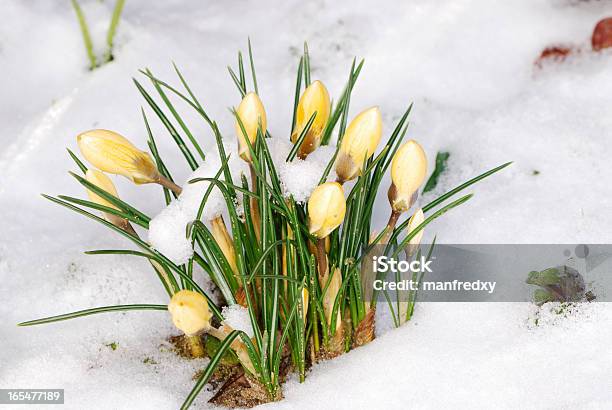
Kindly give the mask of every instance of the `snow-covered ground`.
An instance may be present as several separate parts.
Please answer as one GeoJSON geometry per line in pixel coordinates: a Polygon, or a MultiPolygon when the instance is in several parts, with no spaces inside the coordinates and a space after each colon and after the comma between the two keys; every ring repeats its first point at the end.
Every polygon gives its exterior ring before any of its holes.
{"type": "MultiPolygon", "coordinates": [[[[77,132],[96,127],[115,129],[145,148],[145,133],[139,111],[142,101],[130,79],[144,66],[165,79],[173,79],[171,60],[177,63],[224,133],[232,137],[232,119],[226,108],[238,104],[238,95],[226,72],[225,64],[235,65],[237,48],[245,49],[247,35],[253,40],[261,97],[267,107],[269,128],[273,135],[288,135],[297,56],[303,40],[309,41],[314,77],[324,81],[334,96],[340,95],[353,54],[367,59],[352,100],[353,114],[371,105],[381,106],[387,132],[410,101],[415,102],[408,136],[419,140],[432,160],[438,150],[450,150],[449,173],[441,181],[436,194],[503,161],[514,160],[514,166],[474,187],[475,199],[439,219],[427,233],[447,243],[610,243],[612,239],[612,52],[587,52],[593,24],[612,13],[611,1],[528,0],[500,1],[338,1],[297,2],[247,1],[205,2],[127,0],[118,36],[115,62],[88,73],[79,30],[69,2],[5,0],[0,7],[0,121],[2,125],[0,163],[0,388],[65,388],[67,409],[177,408],[193,385],[192,374],[205,362],[180,360],[163,345],[174,328],[165,312],[134,312],[102,315],[34,328],[16,328],[16,322],[88,307],[125,303],[166,303],[164,293],[145,262],[127,257],[84,256],[82,250],[126,247],[130,244],[91,222],[43,200],[38,193],[84,195],[65,170],[74,168],[63,147],[75,148],[77,132]],[[533,62],[544,46],[569,42],[586,49],[579,55],[534,71],[533,62]]],[[[303,385],[291,380],[284,388],[285,399],[269,408],[574,408],[605,409],[612,404],[612,306],[608,303],[589,304],[567,318],[545,315],[534,327],[535,307],[525,304],[427,304],[418,305],[415,320],[398,330],[389,331],[369,345],[314,368],[303,385]]],[[[163,208],[158,187],[135,187],[124,179],[114,178],[121,196],[153,216],[163,208]]],[[[82,2],[97,44],[102,45],[112,1],[82,2]]],[[[187,168],[159,124],[152,121],[161,150],[178,181],[187,177],[187,168]]],[[[201,140],[212,144],[211,134],[194,117],[193,126],[201,140]]],[[[379,215],[388,213],[383,193],[379,215]]],[[[202,408],[210,393],[204,392],[197,403],[202,408]]]]}

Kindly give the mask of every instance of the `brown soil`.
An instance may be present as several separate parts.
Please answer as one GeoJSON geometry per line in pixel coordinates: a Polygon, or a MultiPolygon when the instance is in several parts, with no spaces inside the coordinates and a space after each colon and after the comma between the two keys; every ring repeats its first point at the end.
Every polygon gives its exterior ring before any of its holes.
{"type": "MultiPolygon", "coordinates": [[[[209,401],[214,404],[230,408],[250,408],[258,405],[280,400],[283,394],[279,391],[275,397],[270,397],[265,387],[250,375],[245,373],[241,365],[237,364],[229,364],[222,361],[215,370],[209,382],[213,390],[217,390],[215,394],[209,401]]],[[[281,384],[285,381],[287,376],[293,369],[289,347],[285,346],[281,360],[279,372],[279,376],[281,384]]],[[[193,379],[198,380],[204,370],[200,370],[194,374],[193,379]]]]}
{"type": "Polygon", "coordinates": [[[190,345],[185,335],[174,335],[176,336],[171,336],[167,339],[173,346],[176,353],[180,356],[186,358],[192,359],[193,357],[190,345]]]}
{"type": "Polygon", "coordinates": [[[275,397],[270,397],[265,387],[251,376],[242,371],[232,375],[223,385],[219,390],[208,402],[231,408],[251,408],[258,405],[263,404],[282,399],[282,393],[279,391],[275,397]]]}

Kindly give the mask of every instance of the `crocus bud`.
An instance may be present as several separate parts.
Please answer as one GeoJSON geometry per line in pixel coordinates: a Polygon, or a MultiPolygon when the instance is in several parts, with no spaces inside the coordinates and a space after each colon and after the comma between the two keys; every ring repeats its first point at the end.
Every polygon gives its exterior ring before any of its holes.
{"type": "Polygon", "coordinates": [[[308,205],[309,227],[310,233],[318,238],[325,238],[342,223],[346,210],[346,202],[342,186],[336,182],[326,182],[316,187],[309,198],[308,205]]]}
{"type": "Polygon", "coordinates": [[[197,292],[189,290],[181,290],[173,295],[169,304],[168,309],[172,317],[174,325],[188,336],[196,335],[210,328],[211,313],[208,307],[208,303],[205,297],[201,294],[197,292]]]}
{"type": "MultiPolygon", "coordinates": [[[[113,183],[107,175],[102,172],[95,169],[89,168],[86,173],[86,180],[111,195],[118,198],[118,194],[115,187],[113,183]]],[[[90,190],[87,191],[90,201],[109,208],[118,209],[117,207],[108,201],[92,191],[90,190]]]]}
{"type": "Polygon", "coordinates": [[[243,98],[236,111],[238,117],[244,128],[244,133],[237,118],[235,128],[239,142],[239,156],[248,162],[251,162],[251,153],[245,138],[245,134],[252,146],[255,144],[258,128],[261,127],[261,132],[263,136],[266,131],[267,123],[265,109],[259,97],[255,93],[250,92],[243,98]]]}
{"type": "Polygon", "coordinates": [[[327,90],[323,83],[317,80],[306,88],[299,101],[296,112],[296,124],[291,137],[291,141],[295,143],[313,114],[316,112],[315,118],[298,151],[298,156],[303,159],[320,145],[322,136],[330,115],[331,109],[330,98],[327,90]]]}
{"type": "MultiPolygon", "coordinates": [[[[407,230],[407,234],[412,233],[418,226],[424,222],[425,218],[422,209],[418,209],[411,217],[409,220],[407,230]]],[[[406,249],[406,253],[408,256],[412,256],[418,248],[420,244],[424,234],[424,229],[421,229],[415,236],[410,239],[407,245],[406,249]]]]}
{"type": "Polygon", "coordinates": [[[362,112],[352,120],[347,129],[342,140],[336,165],[336,171],[339,181],[343,182],[351,180],[357,177],[361,173],[364,162],[373,155],[380,140],[382,135],[382,119],[380,111],[377,107],[372,107],[362,112]]]}
{"type": "Polygon", "coordinates": [[[341,318],[339,313],[340,309],[337,309],[336,322],[337,323],[333,324],[333,310],[336,299],[342,285],[342,280],[341,271],[339,268],[335,268],[331,274],[331,279],[328,277],[325,278],[325,283],[321,284],[321,288],[327,287],[323,296],[323,302],[322,300],[325,315],[329,326],[335,326],[335,330],[341,327],[341,318]]]}
{"type": "Polygon", "coordinates": [[[391,174],[392,184],[389,190],[389,200],[393,211],[399,213],[407,211],[412,205],[413,201],[413,196],[426,177],[427,167],[427,159],[423,149],[415,140],[409,140],[399,148],[392,159],[391,168],[391,174]]]}
{"type": "Polygon", "coordinates": [[[229,234],[222,216],[218,216],[211,220],[212,235],[217,243],[235,275],[239,274],[236,261],[236,256],[233,241],[229,234]]]}
{"type": "MultiPolygon", "coordinates": [[[[85,177],[87,181],[102,189],[115,197],[119,197],[114,185],[108,176],[100,171],[91,168],[87,170],[85,177]]],[[[103,215],[106,220],[114,225],[132,233],[133,229],[127,220],[111,213],[104,212],[103,215]]],[[[113,209],[118,209],[117,207],[91,190],[87,190],[90,201],[113,209]]]]}
{"type": "Polygon", "coordinates": [[[137,184],[141,184],[158,182],[160,175],[155,164],[148,153],[142,151],[135,147],[132,143],[122,136],[112,131],[99,129],[84,132],[77,136],[77,141],[80,149],[86,159],[97,168],[107,173],[122,175],[137,184]]]}

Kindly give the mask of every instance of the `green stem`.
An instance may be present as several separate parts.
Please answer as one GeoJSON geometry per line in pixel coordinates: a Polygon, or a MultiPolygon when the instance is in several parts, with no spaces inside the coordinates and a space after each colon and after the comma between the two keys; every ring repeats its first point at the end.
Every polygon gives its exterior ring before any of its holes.
{"type": "Polygon", "coordinates": [[[187,342],[188,342],[191,354],[193,358],[200,358],[205,356],[205,349],[200,336],[196,335],[188,336],[186,335],[187,342]]]}

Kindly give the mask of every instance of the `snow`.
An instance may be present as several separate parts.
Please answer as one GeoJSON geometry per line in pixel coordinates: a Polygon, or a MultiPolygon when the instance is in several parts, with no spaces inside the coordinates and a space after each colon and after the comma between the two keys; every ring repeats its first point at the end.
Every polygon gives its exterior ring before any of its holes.
{"type": "MultiPolygon", "coordinates": [[[[193,249],[191,241],[187,234],[187,225],[196,220],[203,199],[212,182],[207,181],[193,181],[199,178],[215,178],[220,169],[222,164],[217,150],[207,156],[206,160],[186,178],[181,195],[176,200],[172,202],[150,221],[149,230],[149,241],[154,248],[166,256],[176,264],[185,264],[193,255],[193,249]]],[[[220,215],[227,207],[224,197],[219,188],[213,183],[213,187],[202,212],[201,220],[209,221],[220,215]]],[[[236,150],[229,147],[224,147],[234,183],[239,183],[240,175],[247,172],[247,166],[239,157],[236,150]]]]}
{"type": "MultiPolygon", "coordinates": [[[[419,306],[415,320],[397,330],[387,332],[372,343],[339,358],[317,366],[301,386],[293,379],[285,389],[286,401],[273,407],[284,409],[296,408],[295,403],[318,403],[319,408],[327,408],[324,403],[334,403],[334,408],[406,408],[517,409],[583,408],[602,409],[609,407],[611,374],[603,369],[612,364],[609,348],[601,341],[612,335],[609,326],[612,312],[606,303],[590,304],[578,319],[565,321],[565,326],[542,326],[531,330],[526,321],[535,308],[529,304],[515,303],[466,304],[460,303],[426,303],[419,306]],[[589,337],[596,337],[597,342],[589,341],[589,337]]],[[[316,408],[316,404],[308,404],[306,408],[316,408]]]]}
{"type": "MultiPolygon", "coordinates": [[[[275,164],[279,164],[277,169],[284,191],[284,195],[288,197],[291,196],[298,202],[305,202],[319,182],[326,167],[333,157],[336,147],[332,144],[320,147],[315,151],[302,160],[296,156],[292,161],[287,162],[286,159],[291,150],[292,146],[290,139],[272,138],[269,144],[272,159],[275,164]]],[[[333,168],[329,174],[333,177],[333,168]]]]}
{"type": "Polygon", "coordinates": [[[154,248],[163,254],[176,264],[184,264],[192,257],[194,252],[190,238],[187,232],[187,225],[193,221],[194,219],[183,205],[181,201],[173,201],[154,218],[150,221],[149,228],[149,241],[153,248],[154,248]]]}
{"type": "MultiPolygon", "coordinates": [[[[308,39],[314,79],[323,80],[336,100],[344,86],[353,54],[367,59],[351,101],[351,116],[374,103],[382,108],[385,136],[411,101],[415,103],[407,136],[421,142],[431,162],[438,150],[450,151],[449,167],[435,191],[420,198],[422,203],[474,175],[511,159],[513,166],[470,189],[475,198],[436,221],[425,233],[424,243],[435,234],[444,243],[610,243],[612,236],[611,134],[612,52],[588,53],[589,35],[597,21],[612,14],[610,1],[528,0],[497,2],[486,0],[379,2],[375,8],[364,0],[348,2],[244,1],[209,3],[127,1],[119,30],[114,62],[90,73],[70,2],[3,1],[3,23],[0,27],[0,118],[3,128],[0,150],[0,300],[0,388],[65,387],[68,408],[178,408],[193,385],[192,376],[206,361],[184,361],[168,351],[166,338],[175,332],[167,312],[134,312],[100,315],[34,328],[16,328],[19,321],[90,307],[124,303],[167,303],[167,297],[146,260],[125,256],[83,256],[84,249],[132,248],[130,242],[75,214],[40,199],[39,192],[85,197],[85,191],[65,173],[74,167],[63,147],[77,148],[75,138],[79,131],[99,127],[115,129],[144,149],[147,137],[139,112],[144,103],[131,82],[132,75],[154,92],[137,70],[149,66],[154,74],[177,85],[170,61],[176,62],[211,117],[215,118],[229,145],[233,145],[233,117],[226,109],[239,103],[239,95],[225,71],[250,34],[254,47],[260,93],[268,114],[268,129],[275,138],[288,140],[299,48],[308,39]],[[532,63],[547,45],[570,43],[584,50],[562,63],[535,69],[532,63]]],[[[379,310],[379,337],[371,344],[313,368],[303,385],[292,379],[284,387],[285,399],[268,408],[392,408],[607,408],[612,400],[611,376],[612,305],[593,302],[562,318],[543,311],[535,327],[535,307],[528,304],[458,304],[424,303],[417,306],[414,320],[392,332],[383,310],[379,310]]],[[[159,186],[136,186],[119,177],[113,179],[121,197],[153,217],[166,208],[159,186]]],[[[153,113],[146,111],[159,148],[176,181],[190,180],[188,166],[153,113]]],[[[193,134],[202,141],[207,155],[215,150],[214,136],[195,112],[186,119],[193,134]]],[[[109,16],[112,2],[81,1],[90,21],[109,16]]],[[[372,229],[381,229],[389,213],[384,190],[377,207],[372,229]]],[[[306,198],[310,183],[285,189],[306,198]]],[[[211,393],[205,390],[195,405],[204,409],[211,393]]],[[[92,32],[98,50],[104,40],[97,27],[92,32]]],[[[181,112],[190,109],[174,98],[181,112]]]]}
{"type": "Polygon", "coordinates": [[[254,333],[249,314],[247,309],[237,304],[227,306],[222,308],[222,315],[224,319],[222,323],[230,327],[231,329],[244,331],[250,338],[254,337],[254,333]]]}
{"type": "MultiPolygon", "coordinates": [[[[176,264],[184,264],[194,255],[191,240],[186,235],[187,225],[197,219],[199,209],[211,182],[207,181],[199,181],[189,182],[201,178],[215,178],[222,165],[217,149],[207,155],[205,162],[187,177],[181,195],[151,220],[149,227],[149,241],[154,248],[165,255],[176,264]]],[[[318,183],[327,165],[334,155],[335,149],[333,145],[322,147],[303,160],[296,158],[288,163],[286,159],[292,147],[290,141],[276,137],[268,141],[271,157],[278,166],[277,170],[286,196],[292,196],[298,202],[305,202],[318,183]]],[[[227,208],[225,199],[219,188],[215,184],[206,201],[200,220],[209,221],[222,214],[227,208]]],[[[228,164],[235,184],[239,184],[241,175],[249,175],[248,165],[239,157],[236,149],[229,146],[224,147],[226,153],[229,157],[228,164]]],[[[244,212],[240,202],[236,207],[239,214],[244,212]]],[[[242,201],[242,195],[237,198],[242,201]]],[[[223,175],[218,178],[224,180],[223,175]]]]}

